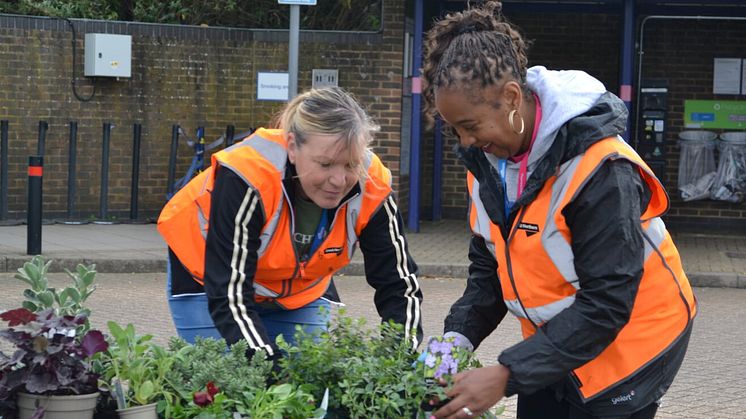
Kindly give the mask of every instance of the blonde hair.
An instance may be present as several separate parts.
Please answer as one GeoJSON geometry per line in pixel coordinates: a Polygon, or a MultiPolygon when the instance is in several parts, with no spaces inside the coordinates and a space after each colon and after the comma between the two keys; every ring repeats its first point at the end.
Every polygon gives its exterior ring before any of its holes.
{"type": "Polygon", "coordinates": [[[360,178],[365,178],[366,171],[362,164],[363,158],[379,127],[353,97],[349,92],[337,87],[310,90],[298,95],[288,103],[276,119],[276,125],[286,134],[293,133],[297,146],[301,147],[306,143],[309,135],[317,134],[338,136],[359,170],[360,178]]]}

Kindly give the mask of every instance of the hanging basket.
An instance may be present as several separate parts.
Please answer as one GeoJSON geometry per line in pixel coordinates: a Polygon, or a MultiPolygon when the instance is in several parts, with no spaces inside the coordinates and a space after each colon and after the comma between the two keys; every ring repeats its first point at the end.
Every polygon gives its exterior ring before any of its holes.
{"type": "Polygon", "coordinates": [[[96,406],[99,393],[79,395],[51,396],[24,393],[22,392],[17,395],[17,402],[19,413],[19,419],[31,419],[39,406],[45,408],[44,419],[92,419],[96,406]]]}

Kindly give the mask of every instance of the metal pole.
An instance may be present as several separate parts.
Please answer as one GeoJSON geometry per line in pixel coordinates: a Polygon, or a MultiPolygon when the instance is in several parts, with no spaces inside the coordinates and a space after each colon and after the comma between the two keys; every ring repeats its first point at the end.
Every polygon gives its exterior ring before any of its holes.
{"type": "Polygon", "coordinates": [[[111,130],[111,123],[103,123],[102,164],[101,175],[100,198],[100,206],[99,221],[106,221],[108,216],[108,202],[107,198],[108,194],[108,181],[109,159],[109,150],[111,130]]]}
{"type": "Polygon", "coordinates": [[[443,167],[442,168],[443,155],[442,120],[436,116],[435,124],[434,141],[434,156],[433,165],[432,216],[432,221],[439,221],[442,217],[442,175],[443,167]]]}
{"type": "MultiPolygon", "coordinates": [[[[623,7],[624,16],[622,36],[622,51],[620,63],[620,67],[621,83],[619,93],[620,98],[624,101],[630,116],[632,115],[632,90],[634,67],[634,53],[635,35],[634,31],[635,23],[635,0],[625,0],[623,7]]],[[[629,117],[627,121],[626,129],[623,137],[628,143],[632,143],[634,134],[630,132],[632,124],[632,117],[629,117]]]]}
{"type": "Polygon", "coordinates": [[[235,126],[233,125],[227,125],[226,130],[225,139],[226,137],[226,148],[229,147],[234,144],[235,126]]]}
{"type": "Polygon", "coordinates": [[[43,156],[45,149],[45,141],[46,135],[48,128],[48,123],[45,121],[39,121],[38,133],[37,156],[43,156]]]}
{"type": "Polygon", "coordinates": [[[288,67],[289,75],[288,100],[290,100],[296,96],[298,91],[298,57],[299,43],[300,9],[300,5],[290,5],[290,17],[289,40],[289,62],[288,67]]]}
{"type": "Polygon", "coordinates": [[[43,156],[29,156],[28,173],[28,200],[27,223],[27,255],[38,255],[42,253],[41,241],[42,235],[42,186],[43,164],[43,156]]]}
{"type": "Polygon", "coordinates": [[[169,199],[173,196],[174,192],[174,188],[176,165],[176,161],[178,148],[179,130],[179,125],[175,123],[172,127],[172,133],[169,160],[167,183],[167,198],[169,199]]]}
{"type": "Polygon", "coordinates": [[[414,232],[419,232],[420,178],[421,109],[421,76],[420,69],[422,66],[422,49],[424,10],[423,4],[424,0],[415,0],[414,35],[413,67],[416,71],[415,75],[412,79],[412,108],[410,166],[410,184],[408,218],[408,229],[414,232]]]}
{"type": "Polygon", "coordinates": [[[8,164],[9,160],[8,155],[8,144],[9,120],[2,120],[0,123],[0,198],[0,220],[4,220],[7,218],[8,206],[8,164]]]}
{"type": "Polygon", "coordinates": [[[139,173],[139,160],[141,137],[141,124],[134,124],[133,131],[133,149],[132,166],[131,191],[130,220],[136,220],[138,217],[138,195],[139,173]]]}
{"type": "Polygon", "coordinates": [[[68,191],[67,214],[67,219],[73,219],[76,191],[76,153],[77,131],[77,121],[70,121],[69,126],[69,151],[68,174],[68,191]]]}

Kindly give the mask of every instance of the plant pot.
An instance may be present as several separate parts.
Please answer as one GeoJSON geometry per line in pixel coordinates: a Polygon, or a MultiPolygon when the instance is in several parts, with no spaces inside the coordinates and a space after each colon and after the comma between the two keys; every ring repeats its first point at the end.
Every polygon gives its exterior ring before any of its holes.
{"type": "Polygon", "coordinates": [[[20,392],[17,397],[17,402],[19,413],[19,419],[31,419],[39,406],[45,408],[44,419],[92,419],[99,394],[98,392],[90,394],[78,395],[51,396],[32,394],[20,392]]]}
{"type": "Polygon", "coordinates": [[[135,406],[124,409],[117,409],[118,414],[119,418],[134,419],[159,419],[156,410],[156,403],[151,403],[151,404],[139,406],[135,406]]]}

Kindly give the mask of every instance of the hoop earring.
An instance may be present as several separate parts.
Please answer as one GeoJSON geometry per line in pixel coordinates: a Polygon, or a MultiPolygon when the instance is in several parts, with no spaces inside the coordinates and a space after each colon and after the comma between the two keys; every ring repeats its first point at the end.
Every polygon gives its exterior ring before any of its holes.
{"type": "Polygon", "coordinates": [[[517,134],[523,134],[525,130],[525,125],[523,117],[519,114],[518,115],[520,119],[520,129],[516,130],[514,122],[514,117],[517,112],[517,109],[513,109],[509,114],[509,124],[512,130],[517,134]]]}

